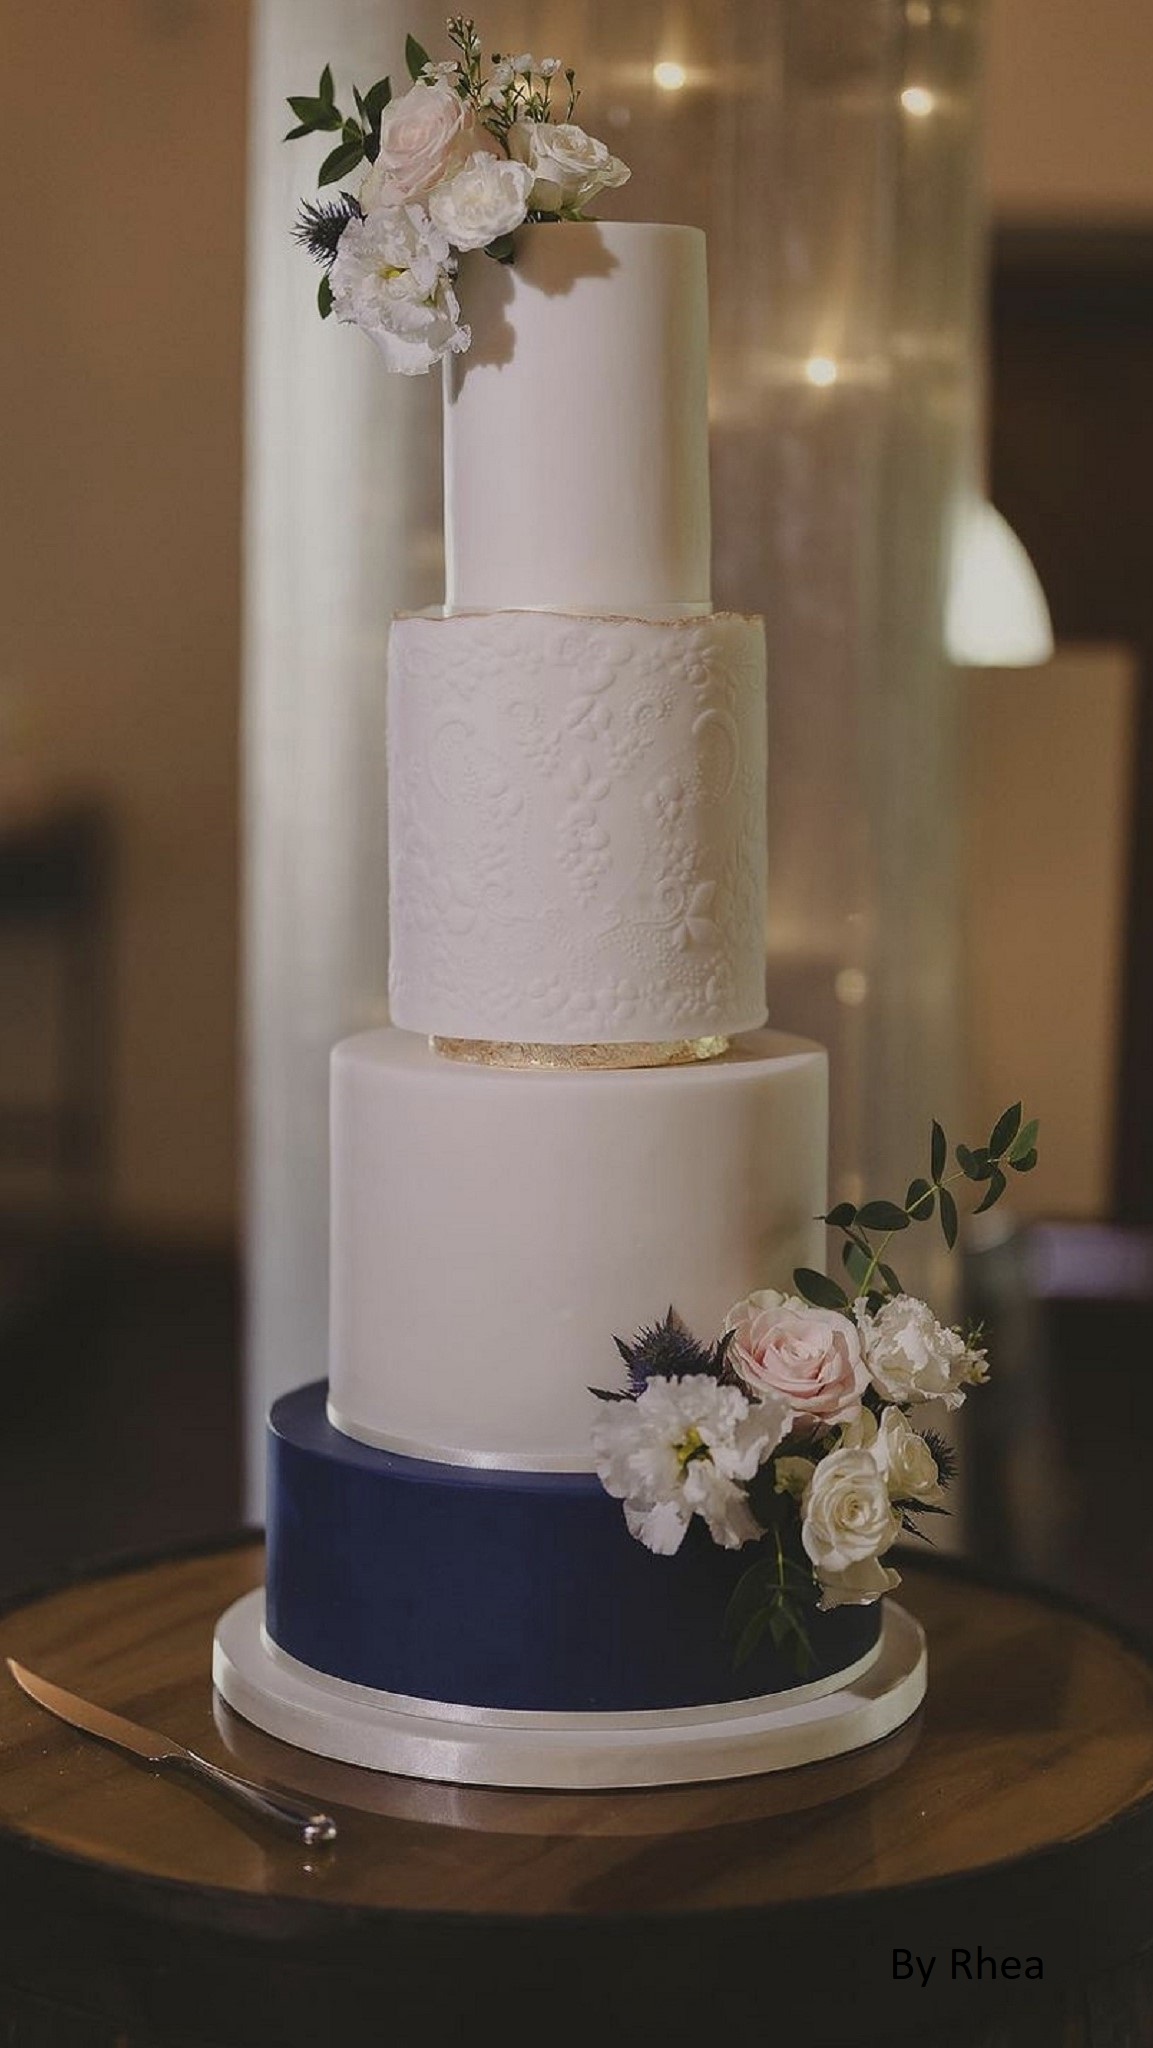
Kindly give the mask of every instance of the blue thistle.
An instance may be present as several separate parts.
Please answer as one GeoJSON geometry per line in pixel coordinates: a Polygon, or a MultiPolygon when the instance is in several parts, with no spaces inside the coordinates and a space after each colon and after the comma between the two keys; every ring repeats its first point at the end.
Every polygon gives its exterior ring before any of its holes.
{"type": "Polygon", "coordinates": [[[316,261],[330,269],[335,258],[341,237],[350,220],[364,217],[359,203],[354,194],[342,192],[331,200],[303,202],[292,234],[316,261]]]}
{"type": "Polygon", "coordinates": [[[613,1340],[628,1372],[630,1386],[626,1392],[591,1389],[599,1399],[613,1401],[638,1399],[652,1377],[677,1378],[699,1375],[736,1383],[726,1360],[732,1333],[727,1331],[712,1347],[702,1344],[692,1333],[671,1305],[664,1319],[640,1331],[630,1343],[616,1336],[613,1340]]]}

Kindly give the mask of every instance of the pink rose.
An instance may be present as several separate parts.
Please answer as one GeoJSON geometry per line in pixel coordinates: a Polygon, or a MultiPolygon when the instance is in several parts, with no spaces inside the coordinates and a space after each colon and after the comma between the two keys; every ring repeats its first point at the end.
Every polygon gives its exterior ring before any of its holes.
{"type": "Polygon", "coordinates": [[[476,120],[473,108],[442,80],[430,84],[419,82],[385,110],[381,124],[379,152],[364,181],[359,194],[360,204],[366,213],[383,206],[399,206],[423,199],[434,186],[461,165],[480,143],[475,136],[476,120]]]}
{"type": "Polygon", "coordinates": [[[756,1291],[729,1311],[724,1327],[734,1332],[727,1355],[736,1372],[754,1394],[775,1393],[788,1403],[795,1425],[841,1423],[858,1416],[868,1377],[855,1324],[842,1314],[812,1306],[774,1290],[756,1291]]]}

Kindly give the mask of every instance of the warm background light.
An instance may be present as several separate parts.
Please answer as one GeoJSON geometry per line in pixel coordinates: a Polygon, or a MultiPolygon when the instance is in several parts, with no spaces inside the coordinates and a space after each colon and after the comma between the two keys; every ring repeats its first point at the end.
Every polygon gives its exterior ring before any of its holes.
{"type": "Polygon", "coordinates": [[[903,90],[900,96],[901,104],[906,112],[916,117],[925,117],[933,111],[936,104],[935,95],[928,88],[918,85],[911,85],[903,90]]]}
{"type": "Polygon", "coordinates": [[[807,359],[804,372],[807,381],[815,387],[826,388],[834,384],[838,377],[838,368],[836,362],[827,356],[817,355],[807,359]]]}
{"type": "Polygon", "coordinates": [[[687,81],[687,74],[683,65],[675,61],[667,60],[656,63],[653,68],[653,81],[661,90],[674,91],[683,88],[687,81]]]}

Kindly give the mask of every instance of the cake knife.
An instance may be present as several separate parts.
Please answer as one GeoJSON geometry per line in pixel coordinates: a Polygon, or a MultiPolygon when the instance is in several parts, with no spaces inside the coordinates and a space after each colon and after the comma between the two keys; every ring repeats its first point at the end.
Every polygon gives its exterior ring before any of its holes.
{"type": "Polygon", "coordinates": [[[13,1679],[32,1700],[65,1723],[114,1747],[131,1754],[159,1771],[170,1771],[212,1787],[244,1809],[297,1836],[308,1847],[330,1844],[337,1836],[333,1817],[290,1795],[269,1790],[218,1767],[177,1742],[85,1700],[35,1674],[10,1657],[5,1660],[13,1679]]]}

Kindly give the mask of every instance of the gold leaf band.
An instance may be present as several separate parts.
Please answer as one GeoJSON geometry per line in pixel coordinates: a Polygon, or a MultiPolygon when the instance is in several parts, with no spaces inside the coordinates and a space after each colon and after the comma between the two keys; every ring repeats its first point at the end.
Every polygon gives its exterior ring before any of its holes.
{"type": "Polygon", "coordinates": [[[434,1052],[447,1059],[506,1069],[540,1068],[573,1071],[615,1070],[682,1065],[715,1059],[728,1052],[730,1040],[723,1035],[688,1039],[614,1044],[561,1044],[537,1042],[507,1042],[433,1036],[429,1039],[434,1052]]]}

